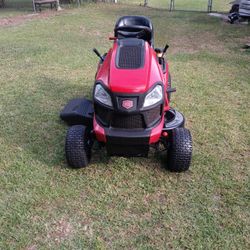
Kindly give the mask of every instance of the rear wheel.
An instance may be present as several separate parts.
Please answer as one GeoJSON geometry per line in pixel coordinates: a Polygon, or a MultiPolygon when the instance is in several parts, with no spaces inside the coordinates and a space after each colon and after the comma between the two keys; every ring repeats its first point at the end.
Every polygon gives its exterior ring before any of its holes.
{"type": "Polygon", "coordinates": [[[182,172],[188,170],[191,162],[192,152],[192,139],[191,134],[189,130],[185,128],[175,128],[169,136],[169,148],[167,154],[167,168],[171,171],[178,172],[182,172]]]}
{"type": "Polygon", "coordinates": [[[86,127],[82,125],[77,125],[70,127],[67,132],[65,146],[65,152],[67,161],[70,167],[77,168],[85,167],[87,166],[89,162],[91,157],[91,153],[92,139],[90,134],[90,130],[86,127]]]}

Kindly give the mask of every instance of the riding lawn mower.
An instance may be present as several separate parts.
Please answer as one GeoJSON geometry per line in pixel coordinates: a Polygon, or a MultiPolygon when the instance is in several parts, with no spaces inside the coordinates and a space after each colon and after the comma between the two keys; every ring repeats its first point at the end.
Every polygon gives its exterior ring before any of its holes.
{"type": "Polygon", "coordinates": [[[192,153],[192,140],[190,131],[184,127],[185,119],[182,114],[170,106],[171,93],[176,91],[172,87],[168,64],[164,57],[169,45],[162,49],[154,48],[154,30],[151,21],[143,16],[125,16],[118,19],[114,31],[114,37],[109,38],[113,43],[112,48],[102,56],[96,49],[93,50],[99,59],[93,90],[92,100],[82,98],[72,99],[60,113],[60,117],[70,125],[67,132],[65,146],[65,153],[68,164],[74,168],[86,167],[90,161],[93,144],[95,140],[100,147],[105,148],[109,156],[140,157],[147,157],[151,147],[163,153],[163,162],[166,168],[172,171],[181,172],[189,169],[192,153]]]}

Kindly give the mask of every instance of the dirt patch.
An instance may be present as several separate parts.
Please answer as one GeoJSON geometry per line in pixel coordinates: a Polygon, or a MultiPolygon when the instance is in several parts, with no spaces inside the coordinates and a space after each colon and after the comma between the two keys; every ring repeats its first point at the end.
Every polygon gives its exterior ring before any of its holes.
{"type": "Polygon", "coordinates": [[[239,38],[236,39],[239,44],[241,44],[243,48],[246,48],[246,46],[250,46],[250,36],[247,36],[239,38]]]}
{"type": "Polygon", "coordinates": [[[7,26],[16,26],[32,20],[37,19],[46,19],[52,16],[54,16],[67,12],[64,10],[59,12],[57,11],[53,11],[47,10],[49,11],[44,11],[40,13],[36,13],[24,15],[14,16],[12,17],[0,18],[0,27],[7,26]]]}
{"type": "Polygon", "coordinates": [[[36,245],[32,245],[30,246],[29,246],[25,249],[28,250],[37,250],[38,249],[36,245]]]}
{"type": "Polygon", "coordinates": [[[74,231],[72,226],[67,219],[63,218],[58,221],[55,221],[51,224],[49,226],[50,229],[47,235],[47,238],[57,243],[60,243],[65,240],[71,238],[71,235],[72,237],[74,231]]]}
{"type": "Polygon", "coordinates": [[[171,51],[173,54],[180,53],[187,53],[191,54],[206,50],[211,52],[220,53],[226,52],[226,48],[224,42],[218,40],[217,35],[211,32],[201,32],[200,34],[196,34],[194,40],[194,34],[188,35],[188,34],[182,37],[178,37],[174,38],[171,42],[171,51]]]}

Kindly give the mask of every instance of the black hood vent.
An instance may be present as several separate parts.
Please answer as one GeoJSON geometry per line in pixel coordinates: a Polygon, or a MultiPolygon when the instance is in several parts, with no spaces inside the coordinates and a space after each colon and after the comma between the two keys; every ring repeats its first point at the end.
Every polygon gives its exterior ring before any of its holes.
{"type": "Polygon", "coordinates": [[[128,39],[123,39],[118,41],[118,48],[116,58],[116,64],[117,68],[126,69],[135,69],[142,68],[144,65],[145,44],[144,40],[132,38],[128,39]]]}

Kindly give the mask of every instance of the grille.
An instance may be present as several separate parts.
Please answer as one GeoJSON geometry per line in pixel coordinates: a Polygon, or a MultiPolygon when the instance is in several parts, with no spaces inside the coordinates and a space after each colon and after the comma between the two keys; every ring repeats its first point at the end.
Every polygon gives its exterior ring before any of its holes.
{"type": "Polygon", "coordinates": [[[111,126],[117,128],[132,129],[141,128],[145,128],[145,127],[142,115],[141,114],[129,115],[114,114],[113,118],[112,119],[111,126]]]}
{"type": "Polygon", "coordinates": [[[119,52],[118,67],[126,69],[133,69],[140,68],[142,64],[142,53],[143,51],[141,46],[122,46],[124,47],[120,47],[119,52]]]}
{"type": "Polygon", "coordinates": [[[100,105],[96,104],[95,107],[95,111],[97,116],[105,126],[108,126],[112,116],[112,112],[111,110],[100,105]]]}
{"type": "Polygon", "coordinates": [[[162,104],[152,109],[143,112],[139,114],[127,114],[116,112],[113,111],[98,104],[95,104],[95,110],[96,116],[102,124],[106,127],[112,126],[113,128],[128,129],[145,129],[145,128],[150,126],[155,122],[156,122],[160,119],[161,115],[162,104]]]}
{"type": "Polygon", "coordinates": [[[148,126],[153,123],[160,119],[161,115],[161,105],[159,105],[152,109],[145,111],[144,112],[145,121],[147,125],[148,126]]]}

